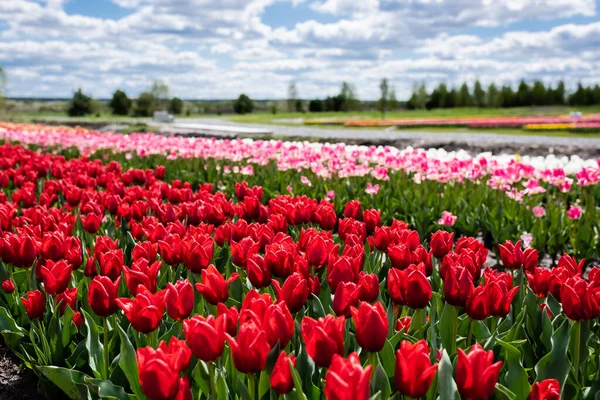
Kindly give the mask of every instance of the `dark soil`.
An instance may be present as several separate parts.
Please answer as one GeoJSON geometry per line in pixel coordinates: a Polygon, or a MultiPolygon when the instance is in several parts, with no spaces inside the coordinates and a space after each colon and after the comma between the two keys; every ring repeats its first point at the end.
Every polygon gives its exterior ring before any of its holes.
{"type": "Polygon", "coordinates": [[[22,367],[20,362],[5,345],[3,340],[0,336],[0,399],[5,400],[17,400],[40,399],[45,397],[38,392],[38,384],[39,380],[36,375],[32,371],[22,367]]]}

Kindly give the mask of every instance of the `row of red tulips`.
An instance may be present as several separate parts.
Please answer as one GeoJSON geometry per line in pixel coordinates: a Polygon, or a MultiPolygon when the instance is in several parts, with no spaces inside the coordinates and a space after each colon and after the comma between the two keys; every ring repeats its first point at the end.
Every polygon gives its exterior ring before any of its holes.
{"type": "Polygon", "coordinates": [[[7,345],[45,381],[49,381],[73,398],[168,399],[296,397],[337,399],[394,398],[535,399],[593,398],[600,387],[597,319],[600,314],[600,275],[595,268],[584,272],[582,263],[565,254],[553,270],[538,266],[538,251],[508,241],[499,247],[501,264],[488,268],[488,250],[480,241],[441,230],[424,239],[401,220],[384,226],[379,209],[364,209],[359,201],[350,201],[339,211],[328,201],[279,194],[263,204],[263,188],[238,182],[232,199],[209,183],[196,187],[182,181],[163,182],[164,168],[122,171],[120,165],[39,154],[14,146],[3,146],[0,167],[6,176],[0,197],[0,277],[2,281],[0,329],[7,345]]]}

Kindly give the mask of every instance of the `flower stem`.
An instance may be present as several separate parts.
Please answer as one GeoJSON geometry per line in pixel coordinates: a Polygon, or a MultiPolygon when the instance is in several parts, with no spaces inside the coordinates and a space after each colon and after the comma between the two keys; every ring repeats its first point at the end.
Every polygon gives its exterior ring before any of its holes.
{"type": "Polygon", "coordinates": [[[248,374],[248,388],[251,400],[255,400],[256,398],[256,384],[255,375],[253,374],[248,374]]]}
{"type": "Polygon", "coordinates": [[[452,328],[452,340],[451,344],[450,355],[452,355],[456,353],[457,349],[457,345],[458,325],[458,311],[457,307],[453,306],[452,306],[454,310],[454,316],[452,328]]]}
{"type": "Polygon", "coordinates": [[[103,318],[103,328],[104,332],[103,339],[104,345],[103,349],[104,361],[105,371],[105,375],[104,379],[108,380],[110,375],[109,372],[109,356],[108,335],[108,326],[107,317],[103,318]]]}
{"type": "Polygon", "coordinates": [[[491,333],[493,337],[494,333],[495,334],[497,327],[498,318],[494,317],[492,317],[491,333]]]}
{"type": "Polygon", "coordinates": [[[373,367],[374,368],[376,367],[378,360],[377,353],[375,352],[370,352],[369,355],[369,362],[373,367]]]}
{"type": "Polygon", "coordinates": [[[575,381],[578,381],[579,365],[580,360],[581,330],[581,321],[575,321],[573,328],[575,329],[574,338],[575,341],[574,346],[574,352],[573,356],[574,362],[574,373],[575,381]]]}
{"type": "Polygon", "coordinates": [[[211,397],[213,400],[218,398],[218,395],[216,390],[215,379],[215,367],[214,362],[210,362],[209,364],[208,362],[209,374],[211,395],[211,397]]]}
{"type": "Polygon", "coordinates": [[[472,318],[471,321],[470,320],[468,331],[466,343],[466,348],[467,348],[471,346],[471,342],[474,324],[475,322],[472,318]]]}

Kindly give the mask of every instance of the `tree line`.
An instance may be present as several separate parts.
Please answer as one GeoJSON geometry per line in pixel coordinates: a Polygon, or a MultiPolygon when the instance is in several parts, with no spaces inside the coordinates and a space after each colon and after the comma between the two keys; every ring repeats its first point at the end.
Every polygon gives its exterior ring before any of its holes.
{"type": "Polygon", "coordinates": [[[531,85],[522,80],[515,91],[510,85],[497,86],[492,82],[485,90],[478,80],[474,83],[472,91],[465,82],[458,88],[449,88],[445,83],[441,83],[430,92],[428,92],[424,83],[414,89],[412,94],[406,105],[407,109],[432,109],[439,108],[472,107],[502,108],[536,106],[559,106],[564,105],[579,106],[600,105],[600,85],[586,87],[579,83],[575,92],[567,94],[564,82],[560,81],[555,87],[545,85],[540,81],[535,81],[531,85]]]}
{"type": "MultiPolygon", "coordinates": [[[[131,99],[123,90],[116,90],[108,104],[113,115],[125,116],[129,115],[139,117],[148,117],[153,115],[155,111],[164,110],[176,115],[182,114],[184,110],[184,101],[177,97],[170,98],[168,87],[164,82],[159,81],[155,81],[149,90],[140,94],[137,99],[131,99]]],[[[96,112],[92,97],[87,95],[80,89],[75,92],[73,97],[69,104],[67,111],[69,116],[82,116],[92,114],[96,112]]]]}

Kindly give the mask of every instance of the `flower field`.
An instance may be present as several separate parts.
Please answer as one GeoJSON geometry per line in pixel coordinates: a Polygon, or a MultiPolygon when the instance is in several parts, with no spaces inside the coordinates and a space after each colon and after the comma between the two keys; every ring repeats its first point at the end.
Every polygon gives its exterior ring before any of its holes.
{"type": "Polygon", "coordinates": [[[37,375],[50,397],[60,391],[75,399],[386,399],[596,399],[600,389],[600,269],[594,266],[600,255],[598,210],[600,171],[597,161],[574,158],[469,155],[463,152],[272,141],[194,139],[146,134],[124,135],[58,127],[0,124],[0,276],[0,329],[5,345],[37,375]]]}
{"type": "Polygon", "coordinates": [[[529,116],[517,117],[511,116],[483,117],[479,116],[471,117],[420,118],[416,119],[363,120],[323,119],[305,120],[306,125],[341,125],[349,127],[387,127],[394,126],[400,128],[431,127],[463,127],[476,129],[481,128],[522,128],[526,130],[566,130],[578,132],[588,132],[600,130],[600,114],[591,114],[579,117],[563,116],[529,116]]]}

